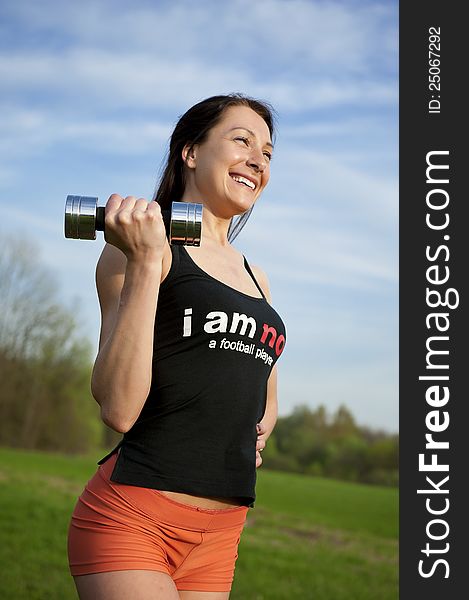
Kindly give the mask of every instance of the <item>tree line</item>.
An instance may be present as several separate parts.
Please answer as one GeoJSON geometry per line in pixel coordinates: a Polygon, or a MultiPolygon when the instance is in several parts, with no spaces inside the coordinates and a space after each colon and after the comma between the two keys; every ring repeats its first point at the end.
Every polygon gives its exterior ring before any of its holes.
{"type": "Polygon", "coordinates": [[[268,440],[262,455],[263,467],[358,482],[385,485],[398,485],[399,444],[398,435],[357,425],[350,411],[342,404],[334,414],[329,415],[323,405],[314,410],[305,405],[296,407],[290,415],[278,418],[276,426],[268,440]]]}
{"type": "MultiPolygon", "coordinates": [[[[77,310],[63,305],[58,298],[58,289],[49,271],[40,264],[38,248],[21,237],[0,236],[2,251],[0,258],[0,445],[12,447],[73,453],[88,453],[111,448],[122,436],[107,427],[100,419],[99,407],[91,395],[92,346],[80,333],[77,310]]],[[[343,406],[331,417],[322,405],[314,410],[300,405],[288,416],[280,417],[263,453],[263,468],[268,468],[377,484],[396,485],[398,478],[398,436],[358,426],[348,409],[343,406]]]]}

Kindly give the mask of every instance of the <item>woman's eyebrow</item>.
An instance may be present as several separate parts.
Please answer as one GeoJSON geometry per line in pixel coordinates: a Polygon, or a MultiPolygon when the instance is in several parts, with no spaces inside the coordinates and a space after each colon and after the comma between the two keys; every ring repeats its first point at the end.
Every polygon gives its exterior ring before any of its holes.
{"type": "MultiPolygon", "coordinates": [[[[228,131],[230,132],[237,129],[241,129],[247,132],[252,136],[255,137],[255,133],[251,130],[248,129],[244,127],[237,126],[232,128],[228,131]]],[[[270,142],[266,142],[266,144],[264,145],[271,147],[273,150],[273,144],[270,142]]]]}

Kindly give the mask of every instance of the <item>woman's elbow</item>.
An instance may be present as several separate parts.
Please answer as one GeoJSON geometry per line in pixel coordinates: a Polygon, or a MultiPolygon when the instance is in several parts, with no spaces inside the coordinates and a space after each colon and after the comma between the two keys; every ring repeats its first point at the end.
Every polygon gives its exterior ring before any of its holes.
{"type": "Polygon", "coordinates": [[[109,403],[109,398],[105,398],[98,388],[92,385],[90,389],[95,400],[100,406],[100,411],[101,419],[106,426],[119,433],[126,433],[131,427],[133,423],[132,423],[121,415],[114,409],[110,408],[109,403]]]}
{"type": "Polygon", "coordinates": [[[112,414],[102,408],[101,409],[101,419],[108,427],[117,432],[123,434],[127,433],[131,428],[133,424],[128,421],[126,421],[114,414],[112,414]]]}
{"type": "Polygon", "coordinates": [[[118,391],[115,385],[104,384],[92,378],[91,385],[91,391],[94,398],[101,408],[101,419],[110,428],[119,433],[125,433],[130,430],[137,419],[148,395],[150,386],[148,384],[148,389],[144,387],[139,390],[135,390],[135,387],[123,390],[121,385],[118,391]]]}

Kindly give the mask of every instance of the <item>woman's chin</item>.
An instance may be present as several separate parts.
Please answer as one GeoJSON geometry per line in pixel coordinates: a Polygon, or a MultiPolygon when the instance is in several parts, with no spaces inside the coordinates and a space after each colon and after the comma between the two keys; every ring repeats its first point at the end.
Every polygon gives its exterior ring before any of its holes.
{"type": "Polygon", "coordinates": [[[248,211],[255,203],[256,199],[250,198],[240,198],[226,197],[218,199],[214,198],[204,202],[211,211],[219,217],[228,219],[237,216],[241,215],[248,211]]]}
{"type": "Polygon", "coordinates": [[[255,198],[249,198],[245,199],[239,200],[233,202],[233,211],[234,215],[239,215],[244,213],[251,209],[252,207],[255,203],[255,198]]]}

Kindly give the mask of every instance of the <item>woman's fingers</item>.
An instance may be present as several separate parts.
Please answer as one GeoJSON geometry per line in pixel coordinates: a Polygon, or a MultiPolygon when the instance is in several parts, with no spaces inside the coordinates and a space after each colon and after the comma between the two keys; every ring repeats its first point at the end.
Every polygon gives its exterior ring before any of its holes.
{"type": "MultiPolygon", "coordinates": [[[[266,441],[265,440],[262,436],[258,436],[257,438],[256,445],[256,468],[260,466],[261,465],[263,461],[261,456],[261,452],[262,452],[266,445],[266,441]]],[[[258,430],[259,432],[259,427],[258,430]]]]}
{"type": "Polygon", "coordinates": [[[123,197],[117,194],[112,194],[109,198],[106,204],[106,214],[125,213],[131,213],[135,209],[142,210],[146,210],[148,203],[146,199],[142,198],[137,199],[136,197],[132,196],[123,197]]]}
{"type": "Polygon", "coordinates": [[[266,444],[265,440],[259,437],[257,439],[256,446],[256,450],[262,451],[265,448],[266,444]]]}
{"type": "Polygon", "coordinates": [[[149,203],[146,199],[133,196],[124,197],[112,193],[106,205],[105,220],[105,240],[121,249],[128,256],[142,256],[152,253],[162,254],[166,240],[166,231],[162,218],[159,204],[153,201],[149,203]]]}
{"type": "Polygon", "coordinates": [[[147,200],[143,198],[138,198],[140,199],[136,200],[134,207],[134,210],[139,210],[145,212],[146,212],[149,205],[148,201],[147,200]]]}
{"type": "Polygon", "coordinates": [[[105,210],[105,214],[114,213],[120,208],[121,204],[124,199],[121,196],[117,194],[112,194],[109,198],[106,204],[105,210]]]}
{"type": "Polygon", "coordinates": [[[266,442],[264,437],[267,431],[267,429],[263,422],[262,421],[256,424],[257,440],[256,446],[256,450],[260,450],[261,451],[265,448],[266,442]]]}
{"type": "Polygon", "coordinates": [[[133,196],[128,196],[123,199],[123,200],[121,204],[121,211],[124,211],[131,212],[133,209],[137,200],[137,198],[133,196]]]}
{"type": "Polygon", "coordinates": [[[256,468],[260,466],[262,463],[263,462],[262,459],[261,455],[259,451],[257,451],[256,454],[256,468]]]}
{"type": "Polygon", "coordinates": [[[146,207],[147,212],[157,215],[161,215],[161,207],[159,203],[155,201],[149,201],[151,202],[147,203],[147,209],[146,207]]]}

